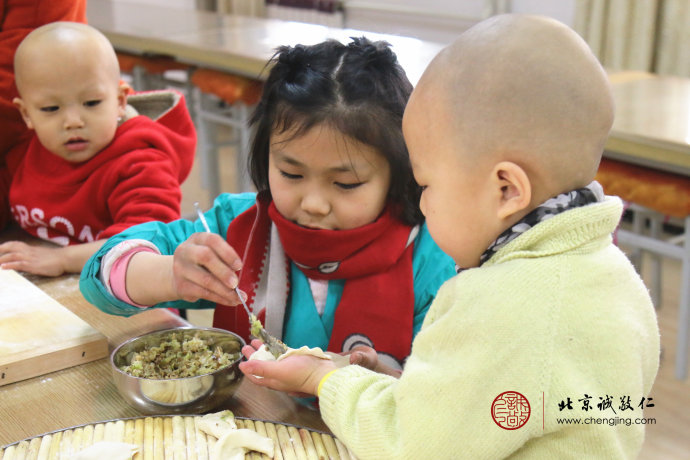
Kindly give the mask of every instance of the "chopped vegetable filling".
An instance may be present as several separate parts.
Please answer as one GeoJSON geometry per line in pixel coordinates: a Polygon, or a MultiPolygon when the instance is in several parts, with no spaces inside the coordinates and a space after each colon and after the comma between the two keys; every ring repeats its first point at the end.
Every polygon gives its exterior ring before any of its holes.
{"type": "Polygon", "coordinates": [[[153,379],[167,379],[189,377],[207,374],[230,365],[240,357],[239,353],[225,353],[219,345],[212,349],[210,343],[197,335],[180,341],[174,332],[168,340],[162,341],[158,346],[154,346],[133,354],[130,364],[120,369],[132,376],[153,379]]]}

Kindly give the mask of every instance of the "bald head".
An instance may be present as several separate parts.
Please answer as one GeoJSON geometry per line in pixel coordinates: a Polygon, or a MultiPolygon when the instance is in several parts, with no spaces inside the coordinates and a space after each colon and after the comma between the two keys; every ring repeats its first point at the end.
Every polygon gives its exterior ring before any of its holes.
{"type": "Polygon", "coordinates": [[[481,22],[464,33],[432,61],[415,90],[418,96],[437,101],[437,106],[448,121],[449,136],[462,145],[461,151],[477,156],[474,161],[513,161],[527,172],[538,200],[588,184],[596,173],[604,144],[613,121],[613,103],[607,76],[585,42],[572,30],[557,21],[545,17],[522,15],[500,15],[481,22]]]}
{"type": "MultiPolygon", "coordinates": [[[[107,76],[117,83],[120,78],[119,66],[114,49],[106,37],[94,28],[85,24],[70,22],[53,22],[37,28],[27,35],[17,48],[14,59],[15,78],[20,95],[27,85],[27,81],[38,78],[37,72],[46,73],[46,60],[50,60],[57,66],[68,66],[77,68],[98,66],[107,76]]],[[[53,66],[54,71],[60,69],[53,66]]]]}

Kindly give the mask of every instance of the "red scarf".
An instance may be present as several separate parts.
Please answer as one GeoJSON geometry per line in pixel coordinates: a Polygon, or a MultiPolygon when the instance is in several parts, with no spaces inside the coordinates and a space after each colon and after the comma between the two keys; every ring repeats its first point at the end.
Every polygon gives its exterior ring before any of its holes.
{"type": "MultiPolygon", "coordinates": [[[[401,364],[409,354],[412,340],[414,301],[412,261],[413,245],[410,241],[414,235],[413,228],[400,222],[387,210],[373,223],[350,230],[315,230],[302,227],[285,219],[277,210],[271,201],[259,195],[256,204],[233,220],[228,228],[227,241],[243,258],[244,266],[240,274],[239,288],[248,294],[247,303],[272,334],[282,338],[282,314],[280,324],[271,326],[265,323],[266,309],[286,307],[265,301],[267,295],[273,298],[273,303],[287,302],[289,285],[289,259],[309,278],[323,280],[346,279],[344,290],[336,311],[328,350],[335,352],[347,351],[358,344],[366,344],[375,348],[379,354],[388,354],[401,364]],[[282,282],[274,283],[269,290],[277,292],[284,288],[285,293],[265,292],[269,263],[274,271],[277,266],[268,259],[279,260],[282,282]],[[270,244],[272,223],[278,231],[279,239],[270,244]],[[288,256],[284,263],[280,257],[288,256]]],[[[250,336],[248,318],[243,308],[221,306],[215,310],[214,326],[235,331],[246,339],[250,336]]]]}

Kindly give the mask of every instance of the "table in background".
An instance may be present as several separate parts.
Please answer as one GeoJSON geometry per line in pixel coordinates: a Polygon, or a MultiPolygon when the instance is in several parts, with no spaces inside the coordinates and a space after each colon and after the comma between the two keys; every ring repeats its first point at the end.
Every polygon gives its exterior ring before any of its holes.
{"type": "MultiPolygon", "coordinates": [[[[142,55],[168,56],[194,69],[210,69],[263,81],[267,76],[266,65],[280,46],[302,44],[310,46],[332,38],[346,44],[353,37],[365,36],[372,40],[384,40],[390,43],[410,81],[415,85],[432,58],[443,48],[442,44],[401,36],[274,19],[225,14],[157,5],[144,5],[132,1],[88,0],[87,13],[89,23],[101,31],[118,51],[142,55]]],[[[212,200],[221,193],[217,139],[210,131],[220,124],[233,126],[240,134],[236,137],[238,150],[236,170],[244,173],[236,175],[236,191],[248,191],[252,189],[246,170],[251,131],[248,125],[249,111],[240,101],[229,103],[238,110],[219,109],[215,101],[204,103],[203,96],[194,85],[188,85],[194,79],[188,77],[184,87],[187,92],[187,103],[192,110],[199,137],[198,151],[202,181],[212,200]]]]}
{"type": "Polygon", "coordinates": [[[643,72],[632,71],[616,72],[611,71],[609,75],[613,90],[616,107],[614,124],[607,143],[605,157],[683,175],[690,176],[690,79],[681,77],[659,75],[643,72]]]}
{"type": "Polygon", "coordinates": [[[644,179],[644,174],[634,173],[634,181],[639,181],[641,193],[629,181],[630,177],[616,178],[616,184],[624,184],[631,196],[626,198],[623,191],[619,192],[622,198],[638,205],[646,203],[649,199],[663,196],[659,190],[667,184],[679,184],[672,194],[664,197],[679,206],[676,222],[682,229],[682,234],[669,240],[660,230],[668,212],[647,204],[646,208],[630,206],[634,216],[632,230],[619,229],[617,235],[619,243],[629,246],[636,251],[643,250],[652,254],[652,267],[648,285],[658,305],[661,288],[661,273],[660,256],[681,260],[681,270],[676,351],[676,377],[683,381],[688,375],[688,353],[690,345],[690,232],[690,216],[686,215],[690,191],[690,90],[690,78],[657,75],[644,72],[627,71],[623,72],[608,72],[612,83],[616,107],[614,125],[606,145],[605,157],[647,168],[649,175],[659,179],[644,179]]]}
{"type": "Polygon", "coordinates": [[[373,40],[385,40],[389,42],[412,83],[416,83],[428,64],[444,45],[408,37],[273,19],[222,14],[212,12],[141,4],[131,1],[89,0],[87,8],[88,23],[103,32],[117,50],[142,54],[150,53],[168,55],[185,63],[261,79],[265,78],[264,67],[279,46],[300,44],[311,45],[331,38],[347,43],[351,37],[365,36],[373,40]]]}
{"type": "MultiPolygon", "coordinates": [[[[0,446],[48,432],[79,425],[114,419],[133,417],[144,415],[129,405],[119,394],[113,382],[108,357],[99,360],[0,387],[0,446]]],[[[110,352],[120,343],[132,337],[151,331],[190,324],[166,309],[154,309],[127,318],[103,313],[84,299],[78,288],[79,276],[75,274],[51,278],[27,276],[33,283],[107,337],[110,352]]],[[[227,407],[238,416],[293,424],[322,431],[328,431],[318,412],[300,405],[287,395],[256,386],[247,380],[243,380],[234,397],[230,398],[219,410],[227,407]]],[[[28,239],[14,228],[0,233],[0,242],[15,239],[28,239]]]]}
{"type": "MultiPolygon", "coordinates": [[[[314,44],[329,38],[346,41],[353,36],[365,36],[390,42],[409,78],[415,85],[428,64],[444,45],[408,37],[273,19],[220,14],[212,12],[142,4],[131,1],[89,0],[87,13],[89,23],[103,32],[118,50],[144,54],[148,53],[169,55],[182,62],[257,78],[265,78],[264,67],[277,48],[283,45],[314,44]]],[[[606,157],[682,174],[690,175],[690,78],[657,75],[644,72],[611,70],[609,74],[616,102],[616,114],[613,128],[606,146],[606,157]]]]}
{"type": "MultiPolygon", "coordinates": [[[[390,42],[409,78],[415,84],[428,64],[445,45],[407,37],[272,19],[222,14],[204,11],[140,4],[131,1],[89,0],[87,12],[89,23],[103,32],[118,50],[143,54],[148,53],[169,55],[182,62],[257,78],[265,78],[264,67],[277,48],[282,45],[313,44],[329,38],[346,41],[353,36],[365,36],[390,42]]],[[[613,128],[606,146],[606,157],[678,173],[690,175],[690,79],[632,71],[612,71],[608,74],[612,82],[616,107],[616,115],[613,128]]]]}

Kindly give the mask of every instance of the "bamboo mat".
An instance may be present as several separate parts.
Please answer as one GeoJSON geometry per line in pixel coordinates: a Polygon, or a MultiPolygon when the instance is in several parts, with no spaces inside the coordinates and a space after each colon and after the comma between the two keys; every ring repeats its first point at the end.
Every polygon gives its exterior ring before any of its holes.
{"type": "MultiPolygon", "coordinates": [[[[0,460],[69,459],[85,448],[97,442],[106,441],[117,441],[140,445],[140,451],[133,456],[133,460],[208,460],[216,439],[198,429],[197,423],[201,416],[156,416],[114,420],[66,429],[28,439],[0,448],[0,460]]],[[[354,455],[338,440],[330,435],[294,426],[237,417],[236,421],[237,427],[251,429],[274,440],[275,450],[274,460],[355,459],[354,455]]],[[[255,452],[247,452],[245,459],[250,460],[270,459],[266,455],[255,452]]]]}

